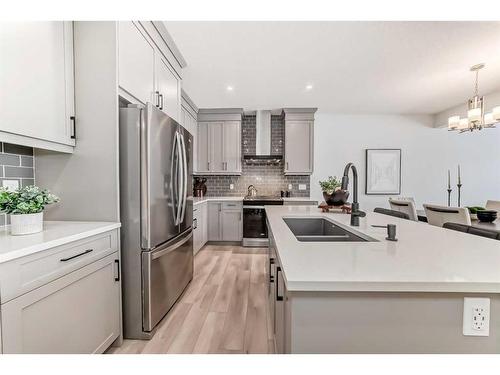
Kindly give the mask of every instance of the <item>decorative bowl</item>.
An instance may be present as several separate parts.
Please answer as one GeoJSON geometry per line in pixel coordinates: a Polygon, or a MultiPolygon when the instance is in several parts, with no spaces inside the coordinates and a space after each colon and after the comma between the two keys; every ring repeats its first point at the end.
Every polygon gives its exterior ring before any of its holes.
{"type": "Polygon", "coordinates": [[[497,216],[497,211],[491,210],[478,210],[477,213],[478,220],[482,222],[492,222],[496,220],[497,216]]]}
{"type": "Polygon", "coordinates": [[[345,205],[349,196],[349,191],[345,190],[337,190],[332,193],[333,194],[328,194],[327,192],[323,192],[323,196],[327,205],[332,206],[340,206],[345,205]]]}

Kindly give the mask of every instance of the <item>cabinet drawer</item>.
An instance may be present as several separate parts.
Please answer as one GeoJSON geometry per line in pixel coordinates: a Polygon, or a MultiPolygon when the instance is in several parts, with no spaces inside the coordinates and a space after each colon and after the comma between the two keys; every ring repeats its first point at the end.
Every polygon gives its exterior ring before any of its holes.
{"type": "Polygon", "coordinates": [[[240,202],[223,202],[222,205],[222,210],[225,211],[237,211],[242,210],[242,203],[240,202]]]}
{"type": "Polygon", "coordinates": [[[20,258],[4,264],[0,265],[0,301],[2,304],[18,296],[43,285],[108,255],[118,250],[117,233],[119,232],[115,230],[60,246],[28,256],[20,258]]]}

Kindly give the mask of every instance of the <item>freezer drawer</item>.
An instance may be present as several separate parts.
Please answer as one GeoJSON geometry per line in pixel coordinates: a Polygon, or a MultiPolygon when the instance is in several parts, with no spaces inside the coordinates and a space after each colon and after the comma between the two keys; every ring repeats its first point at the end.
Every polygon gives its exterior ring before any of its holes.
{"type": "Polygon", "coordinates": [[[193,274],[193,238],[192,227],[188,230],[159,248],[152,251],[142,253],[143,300],[143,330],[150,333],[154,328],[168,312],[182,293],[192,278],[193,274]]]}

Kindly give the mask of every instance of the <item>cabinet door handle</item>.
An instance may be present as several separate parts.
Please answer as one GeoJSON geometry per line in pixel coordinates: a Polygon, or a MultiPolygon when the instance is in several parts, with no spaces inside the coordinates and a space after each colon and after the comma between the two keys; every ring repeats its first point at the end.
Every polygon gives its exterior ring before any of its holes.
{"type": "Polygon", "coordinates": [[[289,164],[290,163],[286,162],[286,170],[290,169],[289,168],[289,164]]]}
{"type": "Polygon", "coordinates": [[[70,137],[72,139],[76,139],[76,120],[75,116],[70,116],[70,120],[72,124],[72,133],[70,137]]]}
{"type": "Polygon", "coordinates": [[[77,254],[70,257],[60,259],[61,262],[65,262],[76,258],[87,254],[93,251],[93,249],[88,249],[82,252],[77,254]]]}
{"type": "Polygon", "coordinates": [[[283,301],[283,296],[280,296],[279,293],[279,272],[281,272],[281,267],[277,266],[279,267],[276,267],[276,301],[283,301]]]}
{"type": "Polygon", "coordinates": [[[155,91],[156,103],[156,107],[159,108],[160,106],[160,98],[159,100],[160,95],[159,91],[155,91]]]}
{"type": "Polygon", "coordinates": [[[272,266],[275,262],[274,263],[274,258],[270,258],[269,261],[269,282],[272,283],[274,282],[274,276],[272,274],[272,266]]]}
{"type": "Polygon", "coordinates": [[[160,93],[159,96],[160,101],[160,105],[159,109],[162,110],[163,110],[163,103],[164,105],[163,98],[163,94],[160,93]]]}
{"type": "Polygon", "coordinates": [[[115,281],[120,281],[120,264],[119,259],[115,259],[116,269],[115,281]]]}
{"type": "Polygon", "coordinates": [[[197,229],[197,220],[196,217],[193,221],[193,229],[197,229]]]}
{"type": "Polygon", "coordinates": [[[210,162],[207,162],[207,170],[210,170],[210,162]]]}

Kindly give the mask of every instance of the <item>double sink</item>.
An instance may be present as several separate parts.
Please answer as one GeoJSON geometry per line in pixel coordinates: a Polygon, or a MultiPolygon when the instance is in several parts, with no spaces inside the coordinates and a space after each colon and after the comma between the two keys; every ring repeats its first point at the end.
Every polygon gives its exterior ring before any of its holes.
{"type": "Polygon", "coordinates": [[[353,231],[348,230],[342,226],[327,219],[320,217],[289,217],[283,219],[298,241],[303,242],[377,242],[377,240],[358,232],[354,233],[353,231]]]}

